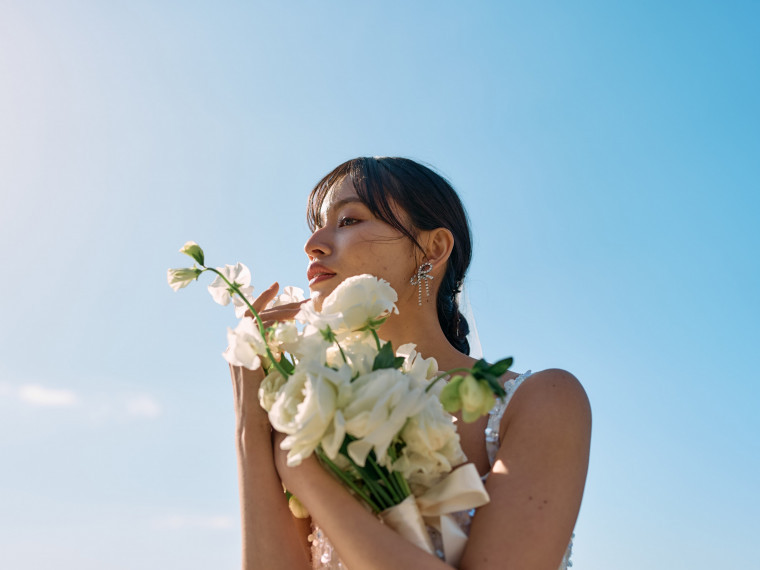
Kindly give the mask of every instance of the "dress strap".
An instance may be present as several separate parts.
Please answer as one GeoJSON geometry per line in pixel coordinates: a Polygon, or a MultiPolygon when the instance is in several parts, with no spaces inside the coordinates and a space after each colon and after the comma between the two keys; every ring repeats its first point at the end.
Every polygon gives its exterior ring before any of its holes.
{"type": "Polygon", "coordinates": [[[517,389],[533,372],[528,371],[504,383],[504,388],[506,393],[505,397],[498,399],[496,404],[489,413],[489,417],[485,433],[486,447],[490,464],[492,467],[500,444],[499,438],[500,428],[500,424],[507,407],[517,389]]]}

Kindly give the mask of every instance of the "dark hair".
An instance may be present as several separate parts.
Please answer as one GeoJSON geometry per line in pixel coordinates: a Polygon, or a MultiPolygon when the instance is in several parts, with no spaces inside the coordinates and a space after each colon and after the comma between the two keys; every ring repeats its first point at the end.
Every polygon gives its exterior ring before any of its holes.
{"type": "Polygon", "coordinates": [[[410,159],[393,157],[370,158],[362,157],[344,162],[320,180],[310,194],[307,209],[307,220],[312,232],[321,225],[320,214],[322,204],[329,190],[345,178],[349,177],[360,199],[374,215],[406,235],[419,249],[423,250],[416,238],[415,231],[427,231],[443,227],[452,232],[454,245],[441,281],[437,298],[437,310],[439,322],[446,337],[455,348],[465,354],[469,354],[470,348],[466,337],[469,332],[469,327],[457,304],[456,298],[471,260],[472,250],[472,241],[466,213],[458,196],[448,181],[429,168],[410,159]],[[395,203],[408,215],[412,228],[407,228],[392,209],[395,203]]]}

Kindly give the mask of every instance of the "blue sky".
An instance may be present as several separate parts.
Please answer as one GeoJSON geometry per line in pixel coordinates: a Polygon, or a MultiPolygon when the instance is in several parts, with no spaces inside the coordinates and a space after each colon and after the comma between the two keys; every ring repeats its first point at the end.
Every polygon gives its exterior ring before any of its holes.
{"type": "Polygon", "coordinates": [[[242,261],[251,267],[258,290],[275,281],[305,287],[305,197],[318,178],[344,160],[357,155],[403,155],[433,164],[459,189],[472,221],[476,249],[468,286],[487,357],[515,356],[517,370],[565,367],[582,379],[593,405],[594,428],[588,485],[576,531],[575,568],[747,568],[755,559],[760,459],[756,354],[760,338],[760,198],[760,90],[756,2],[383,2],[51,2],[10,0],[0,4],[0,433],[0,567],[12,569],[237,568],[240,560],[231,389],[221,354],[233,315],[213,304],[201,285],[174,294],[165,284],[165,269],[185,264],[177,249],[188,239],[201,243],[213,265],[242,261]]]}

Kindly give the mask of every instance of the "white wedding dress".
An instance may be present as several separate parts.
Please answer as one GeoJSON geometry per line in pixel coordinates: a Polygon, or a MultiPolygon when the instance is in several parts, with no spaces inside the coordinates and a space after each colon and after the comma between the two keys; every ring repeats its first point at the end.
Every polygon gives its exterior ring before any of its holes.
{"type": "MultiPolygon", "coordinates": [[[[530,376],[531,372],[530,371],[504,383],[506,397],[498,401],[494,408],[489,413],[489,418],[485,433],[485,437],[489,460],[492,466],[499,446],[499,426],[504,413],[513,395],[522,382],[530,376]]],[[[312,569],[317,570],[347,570],[345,566],[340,560],[328,538],[318,526],[312,525],[312,532],[310,536],[312,556],[312,569]]],[[[457,513],[457,521],[464,531],[469,531],[469,524],[474,514],[474,510],[457,513]]],[[[572,540],[566,551],[558,570],[566,570],[573,565],[570,559],[572,548],[572,540]]],[[[439,557],[443,558],[443,554],[440,544],[440,537],[435,529],[427,528],[430,534],[439,557]]]]}

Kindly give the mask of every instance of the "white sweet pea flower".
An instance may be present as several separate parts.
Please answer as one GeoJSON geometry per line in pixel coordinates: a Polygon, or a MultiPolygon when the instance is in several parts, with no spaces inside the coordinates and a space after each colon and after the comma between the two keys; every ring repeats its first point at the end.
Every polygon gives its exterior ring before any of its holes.
{"type": "Polygon", "coordinates": [[[266,355],[266,350],[267,346],[253,318],[245,317],[238,324],[235,329],[228,329],[228,347],[222,355],[228,362],[234,366],[241,366],[253,370],[257,369],[261,364],[259,355],[266,355]]]}
{"type": "Polygon", "coordinates": [[[191,268],[167,269],[167,280],[170,287],[175,291],[185,287],[198,278],[202,271],[201,269],[193,267],[191,268]]]}
{"type": "Polygon", "coordinates": [[[300,365],[307,366],[322,366],[326,364],[326,351],[332,345],[324,337],[320,330],[311,325],[306,325],[300,333],[295,341],[281,344],[283,350],[288,352],[296,358],[300,365]]]}
{"type": "Polygon", "coordinates": [[[341,326],[332,327],[336,330],[346,329],[350,331],[366,327],[377,328],[388,315],[394,312],[398,313],[398,309],[395,304],[398,298],[395,291],[388,282],[367,274],[347,278],[337,286],[335,290],[326,297],[322,305],[322,315],[340,315],[341,326]]]}
{"type": "MultiPolygon", "coordinates": [[[[216,268],[229,282],[238,286],[244,295],[249,296],[254,289],[250,287],[251,275],[250,271],[242,262],[235,265],[228,265],[216,268]]],[[[219,275],[208,287],[208,290],[215,302],[221,305],[225,306],[229,304],[233,293],[231,289],[219,275]]],[[[236,308],[245,304],[240,300],[235,301],[236,308]]]]}
{"type": "Polygon", "coordinates": [[[281,294],[273,299],[267,306],[267,309],[287,304],[305,301],[304,290],[300,288],[292,286],[286,286],[281,294]]]}
{"type": "MultiPolygon", "coordinates": [[[[243,300],[239,295],[230,295],[234,308],[236,318],[242,318],[249,309],[248,305],[243,300]]],[[[240,287],[240,290],[249,303],[252,303],[254,298],[253,293],[254,289],[251,285],[247,287],[240,287]]]]}
{"type": "Polygon", "coordinates": [[[353,333],[341,337],[338,341],[343,353],[342,355],[335,343],[327,351],[327,363],[332,366],[342,364],[344,355],[353,372],[354,376],[366,374],[372,371],[375,358],[378,352],[374,338],[365,332],[353,333]]]}
{"type": "Polygon", "coordinates": [[[294,321],[282,321],[275,323],[271,326],[267,335],[267,342],[273,353],[286,352],[294,353],[298,346],[300,338],[297,326],[294,321]]]}
{"type": "Polygon", "coordinates": [[[418,412],[424,403],[424,390],[417,388],[411,388],[410,377],[395,369],[380,369],[358,377],[350,384],[353,391],[351,400],[342,410],[346,423],[346,433],[359,439],[350,443],[347,448],[348,453],[357,464],[364,465],[366,458],[370,451],[374,449],[379,465],[388,465],[390,461],[387,455],[387,449],[404,425],[407,419],[418,412]]]}
{"type": "MultiPolygon", "coordinates": [[[[415,380],[415,386],[425,386],[438,374],[438,366],[435,358],[424,358],[420,353],[416,351],[416,345],[412,343],[407,343],[399,347],[396,351],[396,355],[404,358],[404,363],[401,369],[415,380]]],[[[442,382],[438,382],[430,390],[438,393],[445,384],[442,382]]]]}

